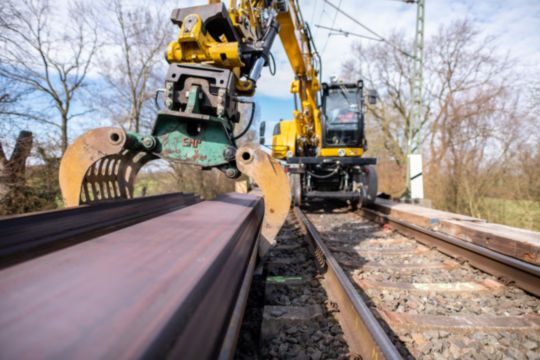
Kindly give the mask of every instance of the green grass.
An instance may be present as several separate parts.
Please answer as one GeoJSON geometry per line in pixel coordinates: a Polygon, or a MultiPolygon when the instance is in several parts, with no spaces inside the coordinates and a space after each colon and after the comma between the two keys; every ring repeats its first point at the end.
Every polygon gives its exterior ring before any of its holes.
{"type": "Polygon", "coordinates": [[[540,231],[540,202],[536,201],[520,200],[512,200],[493,198],[485,198],[484,216],[488,221],[507,225],[520,228],[524,228],[533,230],[540,231]]]}
{"type": "Polygon", "coordinates": [[[172,179],[170,174],[164,173],[160,176],[144,174],[139,174],[135,183],[134,194],[135,197],[143,196],[143,188],[146,187],[146,196],[155,195],[170,192],[178,191],[178,185],[173,183],[172,179]]]}

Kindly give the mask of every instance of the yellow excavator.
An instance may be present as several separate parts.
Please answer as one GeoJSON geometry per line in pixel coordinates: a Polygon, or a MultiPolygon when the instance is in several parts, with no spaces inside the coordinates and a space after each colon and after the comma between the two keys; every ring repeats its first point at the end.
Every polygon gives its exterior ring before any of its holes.
{"type": "MultiPolygon", "coordinates": [[[[353,208],[373,203],[377,194],[377,176],[375,167],[376,159],[362,156],[367,147],[364,131],[364,110],[365,106],[363,82],[349,83],[332,80],[331,83],[323,83],[320,104],[312,118],[313,123],[301,115],[307,114],[306,109],[311,109],[311,99],[301,101],[302,107],[295,110],[293,120],[281,121],[275,125],[272,137],[272,156],[285,162],[289,177],[293,203],[298,206],[316,199],[336,199],[348,201],[353,208]]],[[[370,103],[375,103],[377,94],[370,91],[368,99],[370,103]]]]}
{"type": "Polygon", "coordinates": [[[229,178],[237,178],[242,174],[250,176],[263,192],[265,203],[265,217],[262,230],[262,253],[272,243],[287,215],[291,201],[288,177],[276,159],[285,160],[293,185],[295,203],[300,204],[302,199],[314,195],[325,197],[325,192],[354,193],[353,200],[372,192],[365,190],[372,162],[359,161],[365,143],[360,123],[362,90],[360,84],[323,84],[321,97],[318,64],[309,27],[304,21],[297,0],[230,0],[228,8],[221,1],[209,0],[206,5],[174,9],[170,20],[180,28],[179,36],[167,46],[166,55],[169,67],[163,91],[164,108],[159,111],[150,134],[141,134],[110,127],[94,129],[77,138],[67,149],[60,165],[60,185],[66,207],[133,197],[135,178],[143,165],[154,159],[162,159],[196,165],[204,169],[218,168],[229,178]],[[299,103],[292,121],[279,123],[272,157],[255,144],[237,147],[237,140],[246,133],[253,120],[256,105],[249,99],[254,95],[263,67],[276,68],[271,52],[272,44],[279,35],[295,75],[290,89],[299,103]],[[245,129],[239,129],[246,104],[252,109],[245,129]],[[335,125],[331,115],[339,102],[343,106],[340,96],[346,101],[335,125]],[[337,188],[330,183],[342,183],[337,188]]]}

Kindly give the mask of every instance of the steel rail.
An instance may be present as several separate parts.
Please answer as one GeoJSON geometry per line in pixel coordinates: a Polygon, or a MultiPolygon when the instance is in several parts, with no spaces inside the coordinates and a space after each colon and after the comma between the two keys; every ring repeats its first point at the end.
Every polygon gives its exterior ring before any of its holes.
{"type": "Polygon", "coordinates": [[[0,218],[0,261],[8,264],[14,262],[16,256],[26,257],[47,251],[51,251],[107,233],[193,204],[200,200],[194,194],[175,193],[125,200],[114,201],[63,209],[0,218]]]}
{"type": "Polygon", "coordinates": [[[257,260],[258,247],[254,246],[246,269],[244,273],[244,278],[229,322],[229,326],[223,340],[217,359],[222,360],[228,360],[233,358],[235,354],[238,337],[240,332],[249,294],[257,260]]]}
{"type": "Polygon", "coordinates": [[[506,281],[515,283],[517,286],[537,296],[540,296],[540,267],[532,264],[497,252],[470,242],[445,234],[433,231],[414,224],[408,223],[386,214],[370,209],[361,209],[362,215],[368,219],[381,223],[385,223],[408,236],[412,237],[418,241],[430,247],[434,247],[440,251],[459,260],[466,260],[473,266],[490,274],[500,277],[506,281]]]}
{"type": "Polygon", "coordinates": [[[264,209],[263,198],[251,195],[228,194],[211,201],[204,201],[51,253],[0,270],[0,358],[22,358],[36,356],[47,358],[81,359],[110,358],[173,358],[198,359],[231,358],[234,351],[234,337],[228,329],[231,322],[234,329],[238,328],[247,294],[246,285],[250,281],[264,209]]]}
{"type": "Polygon", "coordinates": [[[323,241],[314,226],[299,208],[295,206],[294,213],[314,246],[316,257],[324,260],[326,267],[323,285],[327,290],[331,299],[335,299],[338,304],[341,315],[339,319],[345,334],[348,343],[352,351],[361,355],[363,359],[403,359],[396,347],[388,336],[379,322],[360,295],[323,241]]]}

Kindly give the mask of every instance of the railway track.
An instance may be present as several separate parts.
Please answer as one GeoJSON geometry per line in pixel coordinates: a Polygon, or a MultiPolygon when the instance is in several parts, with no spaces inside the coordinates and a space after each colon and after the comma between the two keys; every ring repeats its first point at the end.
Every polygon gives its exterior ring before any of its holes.
{"type": "Polygon", "coordinates": [[[489,258],[490,252],[483,251],[455,250],[461,243],[452,238],[441,239],[437,234],[430,233],[369,210],[364,211],[364,216],[335,208],[332,213],[310,213],[306,215],[297,208],[295,214],[303,226],[321,266],[327,266],[322,282],[331,300],[337,303],[339,310],[336,315],[344,331],[344,336],[351,350],[365,358],[497,359],[540,359],[540,300],[535,294],[540,284],[536,268],[523,263],[505,264],[499,255],[489,258]],[[526,277],[530,283],[523,282],[526,277]]]}
{"type": "Polygon", "coordinates": [[[259,264],[255,275],[235,357],[237,359],[339,359],[360,358],[351,352],[343,335],[343,331],[335,316],[337,310],[336,304],[330,301],[321,281],[323,273],[299,222],[291,213],[278,235],[276,244],[259,264]]]}
{"type": "Polygon", "coordinates": [[[280,233],[276,245],[256,266],[257,240],[264,206],[257,196],[229,194],[207,202],[187,194],[171,194],[0,219],[0,358],[19,358],[37,354],[56,358],[143,357],[246,359],[389,359],[412,358],[452,359],[540,359],[540,285],[538,267],[367,209],[354,213],[336,208],[329,213],[294,209],[280,233]]]}

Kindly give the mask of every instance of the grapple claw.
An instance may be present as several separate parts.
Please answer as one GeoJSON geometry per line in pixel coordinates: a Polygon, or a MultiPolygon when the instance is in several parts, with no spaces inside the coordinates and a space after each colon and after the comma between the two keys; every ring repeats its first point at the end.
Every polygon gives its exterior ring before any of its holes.
{"type": "Polygon", "coordinates": [[[67,149],[60,163],[59,176],[60,186],[65,206],[72,206],[109,200],[132,198],[136,176],[141,167],[149,161],[157,157],[153,154],[142,149],[130,148],[130,140],[128,135],[124,130],[111,127],[104,127],[89,131],[77,138],[67,149]]]}
{"type": "Polygon", "coordinates": [[[288,179],[283,169],[279,163],[257,145],[253,144],[249,144],[239,148],[236,154],[236,162],[239,170],[243,173],[252,178],[262,191],[265,205],[265,211],[263,223],[261,231],[261,240],[259,244],[259,255],[264,256],[268,250],[276,241],[275,239],[289,212],[291,201],[288,179]]]}

